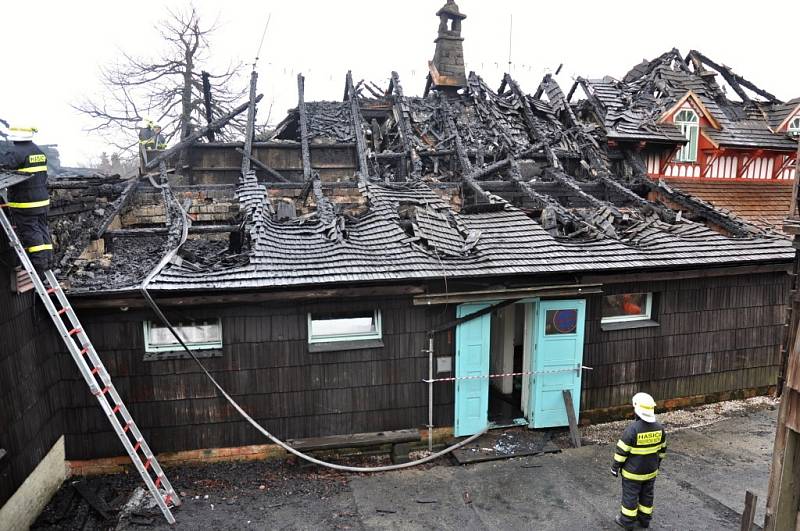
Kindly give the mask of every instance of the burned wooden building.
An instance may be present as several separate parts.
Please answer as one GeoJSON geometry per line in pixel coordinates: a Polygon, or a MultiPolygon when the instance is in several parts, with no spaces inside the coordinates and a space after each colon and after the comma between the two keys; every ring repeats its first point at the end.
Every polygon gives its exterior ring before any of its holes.
{"type": "MultiPolygon", "coordinates": [[[[529,93],[507,74],[495,90],[477,74],[464,72],[460,30],[464,16],[451,0],[440,11],[439,39],[424,96],[406,96],[396,72],[386,87],[356,81],[348,72],[343,101],[305,102],[303,76],[298,77],[298,104],[272,134],[240,143],[197,142],[187,147],[188,166],[171,174],[166,166],[120,188],[79,243],[56,242],[74,250],[60,270],[86,328],[149,443],[158,452],[241,446],[264,442],[219,393],[151,311],[141,293],[144,284],[209,371],[249,414],[282,439],[412,428],[443,428],[461,436],[515,423],[543,429],[568,423],[562,392],[571,390],[576,414],[587,420],[624,415],[632,393],[648,390],[666,407],[767,392],[777,379],[792,247],[785,237],[688,194],[653,181],[647,172],[619,169],[619,152],[609,148],[605,130],[586,118],[549,75],[529,93]]],[[[68,460],[81,460],[120,455],[119,443],[63,351],[57,356],[63,386],[59,406],[68,460]]]]}
{"type": "Polygon", "coordinates": [[[674,48],[652,60],[637,65],[619,79],[609,76],[597,79],[577,78],[569,93],[577,115],[601,128],[617,172],[637,172],[655,179],[663,179],[668,186],[709,202],[721,209],[730,211],[764,228],[779,231],[789,212],[796,161],[797,138],[800,133],[800,97],[785,102],[730,69],[694,49],[684,56],[674,48]]]}

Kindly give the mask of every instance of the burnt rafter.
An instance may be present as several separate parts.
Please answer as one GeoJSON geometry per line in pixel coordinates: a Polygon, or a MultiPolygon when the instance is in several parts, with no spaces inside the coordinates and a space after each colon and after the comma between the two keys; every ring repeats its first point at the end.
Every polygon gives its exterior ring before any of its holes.
{"type": "Polygon", "coordinates": [[[727,66],[718,64],[703,54],[696,50],[691,50],[686,57],[692,60],[708,66],[719,72],[735,92],[746,102],[750,101],[750,97],[741,89],[744,87],[763,97],[773,103],[782,103],[779,99],[772,94],[762,89],[743,77],[735,73],[727,66]]]}
{"type": "MultiPolygon", "coordinates": [[[[522,106],[524,118],[532,141],[539,143],[544,143],[544,148],[552,165],[552,169],[549,174],[554,179],[571,190],[594,206],[602,208],[616,218],[622,218],[620,211],[612,204],[585,193],[579,187],[574,180],[563,172],[563,167],[553,149],[540,132],[535,121],[529,101],[516,82],[506,73],[506,82],[522,106]]],[[[609,235],[613,235],[613,230],[605,220],[601,224],[601,229],[609,235]]],[[[580,124],[575,120],[573,128],[587,136],[580,124]]],[[[560,94],[562,104],[568,106],[562,94],[560,89],[550,91],[554,94],[560,94]]],[[[588,148],[584,145],[589,141],[582,137],[584,149],[588,148]]],[[[573,119],[575,115],[570,113],[573,119]]]]}
{"type": "Polygon", "coordinates": [[[671,188],[661,181],[656,183],[649,179],[645,182],[652,191],[663,195],[669,200],[687,209],[695,215],[699,216],[711,223],[720,227],[736,237],[751,237],[763,233],[760,229],[722,212],[704,201],[698,198],[671,188]]]}
{"type": "Polygon", "coordinates": [[[674,213],[648,201],[614,179],[607,162],[601,152],[601,148],[593,136],[587,132],[585,127],[576,117],[566,97],[558,84],[548,73],[540,85],[547,94],[551,104],[578,138],[578,143],[581,147],[581,153],[588,162],[588,172],[602,183],[606,189],[621,196],[641,208],[652,209],[658,212],[664,220],[672,222],[675,218],[674,213]]]}
{"type": "Polygon", "coordinates": [[[358,164],[358,169],[361,179],[367,179],[369,175],[367,160],[367,151],[363,128],[363,121],[358,100],[358,96],[353,84],[351,71],[348,71],[346,78],[346,94],[349,101],[350,107],[351,120],[354,128],[353,133],[355,140],[358,164]]]}
{"type": "Polygon", "coordinates": [[[446,134],[452,137],[461,172],[462,182],[475,193],[478,202],[491,203],[495,203],[495,197],[483,189],[480,184],[476,182],[474,175],[480,174],[481,170],[476,173],[473,172],[473,168],[465,149],[460,135],[452,117],[449,104],[444,96],[440,96],[441,110],[445,127],[446,134]]]}
{"type": "Polygon", "coordinates": [[[527,98],[518,85],[509,74],[505,74],[504,78],[507,85],[517,99],[521,106],[523,117],[531,143],[541,144],[547,155],[548,160],[554,168],[562,169],[562,166],[552,147],[545,137],[541,133],[534,117],[533,112],[527,98]]]}
{"type": "Polygon", "coordinates": [[[413,144],[413,135],[409,121],[410,119],[398,73],[392,70],[391,79],[392,99],[393,105],[394,117],[397,124],[404,153],[404,159],[401,164],[411,163],[411,178],[419,178],[422,166],[413,144]]]}
{"type": "Polygon", "coordinates": [[[307,110],[304,97],[304,78],[302,74],[298,74],[297,82],[298,88],[298,108],[300,131],[301,149],[303,172],[304,181],[308,181],[311,177],[312,173],[309,144],[308,119],[307,110]]]}
{"type": "Polygon", "coordinates": [[[541,220],[543,228],[553,235],[558,235],[558,223],[563,227],[574,227],[578,233],[596,234],[596,229],[567,209],[554,198],[548,195],[540,193],[533,189],[531,185],[523,180],[520,172],[518,163],[512,159],[510,165],[509,175],[511,180],[517,187],[522,194],[542,209],[542,218],[541,220]],[[554,216],[555,220],[549,219],[551,213],[554,216]]]}

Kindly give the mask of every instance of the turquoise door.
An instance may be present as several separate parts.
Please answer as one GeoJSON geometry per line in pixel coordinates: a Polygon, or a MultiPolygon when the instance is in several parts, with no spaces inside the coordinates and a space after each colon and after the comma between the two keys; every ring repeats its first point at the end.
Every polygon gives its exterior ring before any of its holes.
{"type": "Polygon", "coordinates": [[[535,373],[531,379],[531,428],[543,428],[569,425],[563,398],[563,390],[567,389],[571,391],[576,418],[578,418],[580,400],[584,336],[585,300],[560,300],[558,301],[539,301],[537,310],[534,314],[535,324],[533,328],[534,342],[532,367],[535,373]]]}
{"type": "MultiPolygon", "coordinates": [[[[456,397],[455,414],[455,436],[466,436],[481,432],[488,427],[489,363],[490,333],[491,314],[487,314],[456,326],[456,378],[473,377],[465,380],[457,379],[455,393],[456,397]]],[[[457,309],[457,317],[463,317],[489,307],[489,303],[460,304],[457,309]]]]}

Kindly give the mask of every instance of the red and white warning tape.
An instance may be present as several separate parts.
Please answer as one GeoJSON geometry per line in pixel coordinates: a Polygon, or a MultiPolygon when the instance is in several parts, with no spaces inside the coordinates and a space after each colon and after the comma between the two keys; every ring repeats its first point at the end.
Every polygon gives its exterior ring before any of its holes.
{"type": "MultiPolygon", "coordinates": [[[[461,380],[486,379],[493,378],[500,378],[513,376],[517,376],[541,374],[549,374],[569,372],[574,372],[578,370],[577,368],[571,368],[569,369],[559,369],[547,371],[532,371],[509,373],[473,376],[455,377],[442,378],[430,380],[426,379],[421,380],[425,383],[445,382],[461,380]]],[[[590,367],[581,365],[579,369],[586,370],[594,370],[590,367]]]]}

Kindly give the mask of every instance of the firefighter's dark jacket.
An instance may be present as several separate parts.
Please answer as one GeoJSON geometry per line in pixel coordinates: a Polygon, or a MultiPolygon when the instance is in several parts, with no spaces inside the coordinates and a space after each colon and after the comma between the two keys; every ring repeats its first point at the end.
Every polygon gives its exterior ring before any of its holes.
{"type": "Polygon", "coordinates": [[[623,478],[636,481],[647,481],[657,476],[660,463],[666,453],[666,436],[662,425],[657,422],[650,423],[638,418],[624,430],[622,437],[617,443],[612,467],[616,470],[621,469],[623,478]]]}
{"type": "Polygon", "coordinates": [[[9,188],[8,193],[8,206],[22,213],[32,215],[43,213],[47,211],[49,204],[49,195],[47,187],[47,157],[34,142],[14,142],[10,149],[0,155],[0,168],[14,171],[31,175],[30,179],[9,188]]]}

